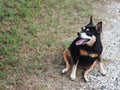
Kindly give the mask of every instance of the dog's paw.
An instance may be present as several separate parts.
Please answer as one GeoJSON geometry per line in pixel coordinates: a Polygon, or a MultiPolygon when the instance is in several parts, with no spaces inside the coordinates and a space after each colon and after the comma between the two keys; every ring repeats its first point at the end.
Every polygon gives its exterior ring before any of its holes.
{"type": "Polygon", "coordinates": [[[70,75],[70,79],[74,81],[76,78],[76,76],[72,74],[70,75]]]}
{"type": "Polygon", "coordinates": [[[89,82],[89,79],[87,78],[83,78],[85,82],[89,82]]]}
{"type": "Polygon", "coordinates": [[[63,69],[61,73],[63,74],[67,72],[68,71],[65,67],[65,69],[63,69]]]}
{"type": "Polygon", "coordinates": [[[106,76],[106,71],[104,70],[102,70],[100,71],[103,76],[106,76]]]}

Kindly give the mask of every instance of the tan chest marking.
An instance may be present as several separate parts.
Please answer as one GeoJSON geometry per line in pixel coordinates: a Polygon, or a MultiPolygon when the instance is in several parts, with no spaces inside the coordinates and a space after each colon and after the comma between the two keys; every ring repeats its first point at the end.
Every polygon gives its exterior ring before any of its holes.
{"type": "Polygon", "coordinates": [[[90,53],[90,54],[86,51],[82,49],[80,49],[80,55],[85,56],[89,56],[93,58],[98,57],[98,54],[96,53],[90,53]]]}
{"type": "Polygon", "coordinates": [[[80,49],[80,55],[87,56],[88,54],[88,52],[82,49],[80,49]]]}
{"type": "Polygon", "coordinates": [[[98,54],[96,53],[92,53],[88,55],[93,58],[98,57],[98,54]]]}

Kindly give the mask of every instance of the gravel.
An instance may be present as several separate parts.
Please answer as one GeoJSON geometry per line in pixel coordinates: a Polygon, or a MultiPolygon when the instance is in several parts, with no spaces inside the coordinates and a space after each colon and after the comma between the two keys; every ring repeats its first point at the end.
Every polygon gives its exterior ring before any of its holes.
{"type": "MultiPolygon", "coordinates": [[[[95,12],[96,17],[98,17],[102,18],[103,22],[103,30],[102,39],[104,50],[102,56],[105,69],[107,73],[107,75],[103,77],[104,76],[100,75],[100,72],[99,74],[97,69],[95,69],[89,76],[89,77],[91,80],[92,81],[86,84],[85,85],[86,88],[84,90],[87,90],[88,86],[89,87],[91,88],[88,90],[120,90],[120,68],[119,70],[120,66],[120,3],[116,2],[107,2],[106,4],[102,4],[104,5],[99,4],[94,7],[95,9],[94,14],[95,12]],[[99,9],[102,7],[102,8],[100,11],[99,9]]],[[[78,90],[82,90],[83,89],[80,89],[78,90]]]]}

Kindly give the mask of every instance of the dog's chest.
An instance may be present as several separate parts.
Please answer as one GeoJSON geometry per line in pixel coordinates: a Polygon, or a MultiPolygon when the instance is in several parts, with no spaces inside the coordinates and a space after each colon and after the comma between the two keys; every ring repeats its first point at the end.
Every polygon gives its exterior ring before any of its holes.
{"type": "Polygon", "coordinates": [[[79,54],[80,52],[80,56],[88,56],[92,58],[94,58],[98,57],[98,54],[92,51],[88,51],[83,49],[80,49],[79,54]]]}
{"type": "Polygon", "coordinates": [[[82,56],[80,57],[79,58],[79,65],[82,66],[88,66],[93,64],[93,63],[96,59],[97,58],[93,58],[89,56],[82,56]]]}
{"type": "Polygon", "coordinates": [[[96,59],[98,57],[98,53],[95,52],[94,48],[87,48],[81,47],[83,48],[79,48],[79,56],[80,54],[79,59],[79,65],[84,66],[88,66],[92,64],[96,59]]]}

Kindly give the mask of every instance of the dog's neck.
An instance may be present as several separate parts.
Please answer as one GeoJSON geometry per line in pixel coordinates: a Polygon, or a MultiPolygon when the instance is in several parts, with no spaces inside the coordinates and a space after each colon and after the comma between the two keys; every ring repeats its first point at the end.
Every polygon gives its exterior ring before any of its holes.
{"type": "Polygon", "coordinates": [[[91,47],[94,46],[94,45],[96,41],[96,37],[95,36],[91,37],[94,38],[88,42],[87,45],[91,47]]]}

